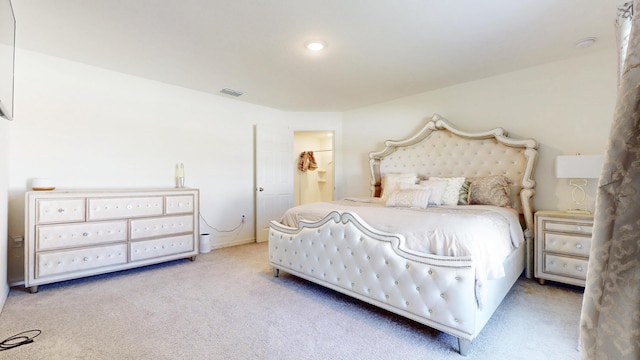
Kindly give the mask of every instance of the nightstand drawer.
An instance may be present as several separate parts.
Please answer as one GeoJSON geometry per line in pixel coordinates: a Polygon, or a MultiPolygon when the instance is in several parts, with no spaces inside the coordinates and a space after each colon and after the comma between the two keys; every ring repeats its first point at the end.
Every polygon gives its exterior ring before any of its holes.
{"type": "Polygon", "coordinates": [[[546,273],[570,277],[582,280],[586,280],[586,276],[588,264],[588,260],[584,259],[568,258],[548,254],[544,254],[544,272],[546,273]]]}
{"type": "Polygon", "coordinates": [[[544,231],[569,232],[579,234],[592,235],[593,227],[591,223],[575,223],[559,222],[548,220],[544,220],[544,231]]]}
{"type": "Polygon", "coordinates": [[[591,246],[591,237],[552,233],[544,233],[544,252],[553,252],[588,257],[591,246]]]}

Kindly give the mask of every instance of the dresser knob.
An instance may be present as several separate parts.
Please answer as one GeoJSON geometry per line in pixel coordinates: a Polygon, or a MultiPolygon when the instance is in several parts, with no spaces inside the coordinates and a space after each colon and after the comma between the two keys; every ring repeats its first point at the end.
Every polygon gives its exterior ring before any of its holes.
{"type": "Polygon", "coordinates": [[[581,271],[583,271],[583,267],[581,266],[576,266],[576,270],[581,271]]]}
{"type": "Polygon", "coordinates": [[[88,257],[84,257],[83,261],[84,260],[86,262],[90,259],[88,257]]]}
{"type": "Polygon", "coordinates": [[[82,235],[85,237],[89,235],[87,232],[84,232],[82,235]]]}
{"type": "Polygon", "coordinates": [[[577,243],[576,246],[576,248],[581,249],[583,248],[583,245],[581,243],[577,243]]]}
{"type": "Polygon", "coordinates": [[[582,231],[583,229],[583,227],[581,226],[577,226],[576,229],[578,231],[582,231]]]}
{"type": "Polygon", "coordinates": [[[63,213],[65,210],[63,208],[59,208],[58,211],[59,213],[63,213]]]}

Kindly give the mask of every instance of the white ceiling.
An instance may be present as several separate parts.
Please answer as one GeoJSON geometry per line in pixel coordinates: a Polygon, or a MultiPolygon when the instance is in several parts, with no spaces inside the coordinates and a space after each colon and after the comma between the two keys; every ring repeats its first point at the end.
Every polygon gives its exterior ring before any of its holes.
{"type": "Polygon", "coordinates": [[[16,45],[21,48],[146,78],[220,95],[222,87],[246,92],[238,100],[289,111],[342,111],[584,54],[609,48],[614,51],[615,38],[613,28],[617,7],[623,0],[250,0],[12,0],[17,24],[16,45]],[[322,38],[329,46],[323,53],[311,53],[303,47],[306,41],[322,38]],[[574,48],[575,42],[586,37],[597,37],[596,45],[586,49],[574,48]]]}

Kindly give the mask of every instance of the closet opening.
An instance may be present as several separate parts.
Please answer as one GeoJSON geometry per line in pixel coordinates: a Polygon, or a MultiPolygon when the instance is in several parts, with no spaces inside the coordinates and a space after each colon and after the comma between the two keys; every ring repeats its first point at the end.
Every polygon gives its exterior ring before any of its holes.
{"type": "Polygon", "coordinates": [[[294,205],[300,205],[314,202],[334,200],[334,131],[294,131],[294,153],[297,156],[295,164],[296,168],[294,172],[294,205]]]}

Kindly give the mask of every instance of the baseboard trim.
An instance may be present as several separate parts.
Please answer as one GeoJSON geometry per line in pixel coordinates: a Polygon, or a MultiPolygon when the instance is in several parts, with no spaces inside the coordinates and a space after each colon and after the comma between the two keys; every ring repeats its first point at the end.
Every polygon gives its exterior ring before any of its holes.
{"type": "Polygon", "coordinates": [[[248,238],[246,239],[241,239],[223,243],[216,244],[212,244],[212,250],[218,249],[235,246],[253,243],[256,241],[255,238],[248,238]]]}
{"type": "Polygon", "coordinates": [[[3,285],[4,288],[1,294],[0,295],[0,311],[1,313],[8,297],[10,289],[8,283],[3,285]]]}

